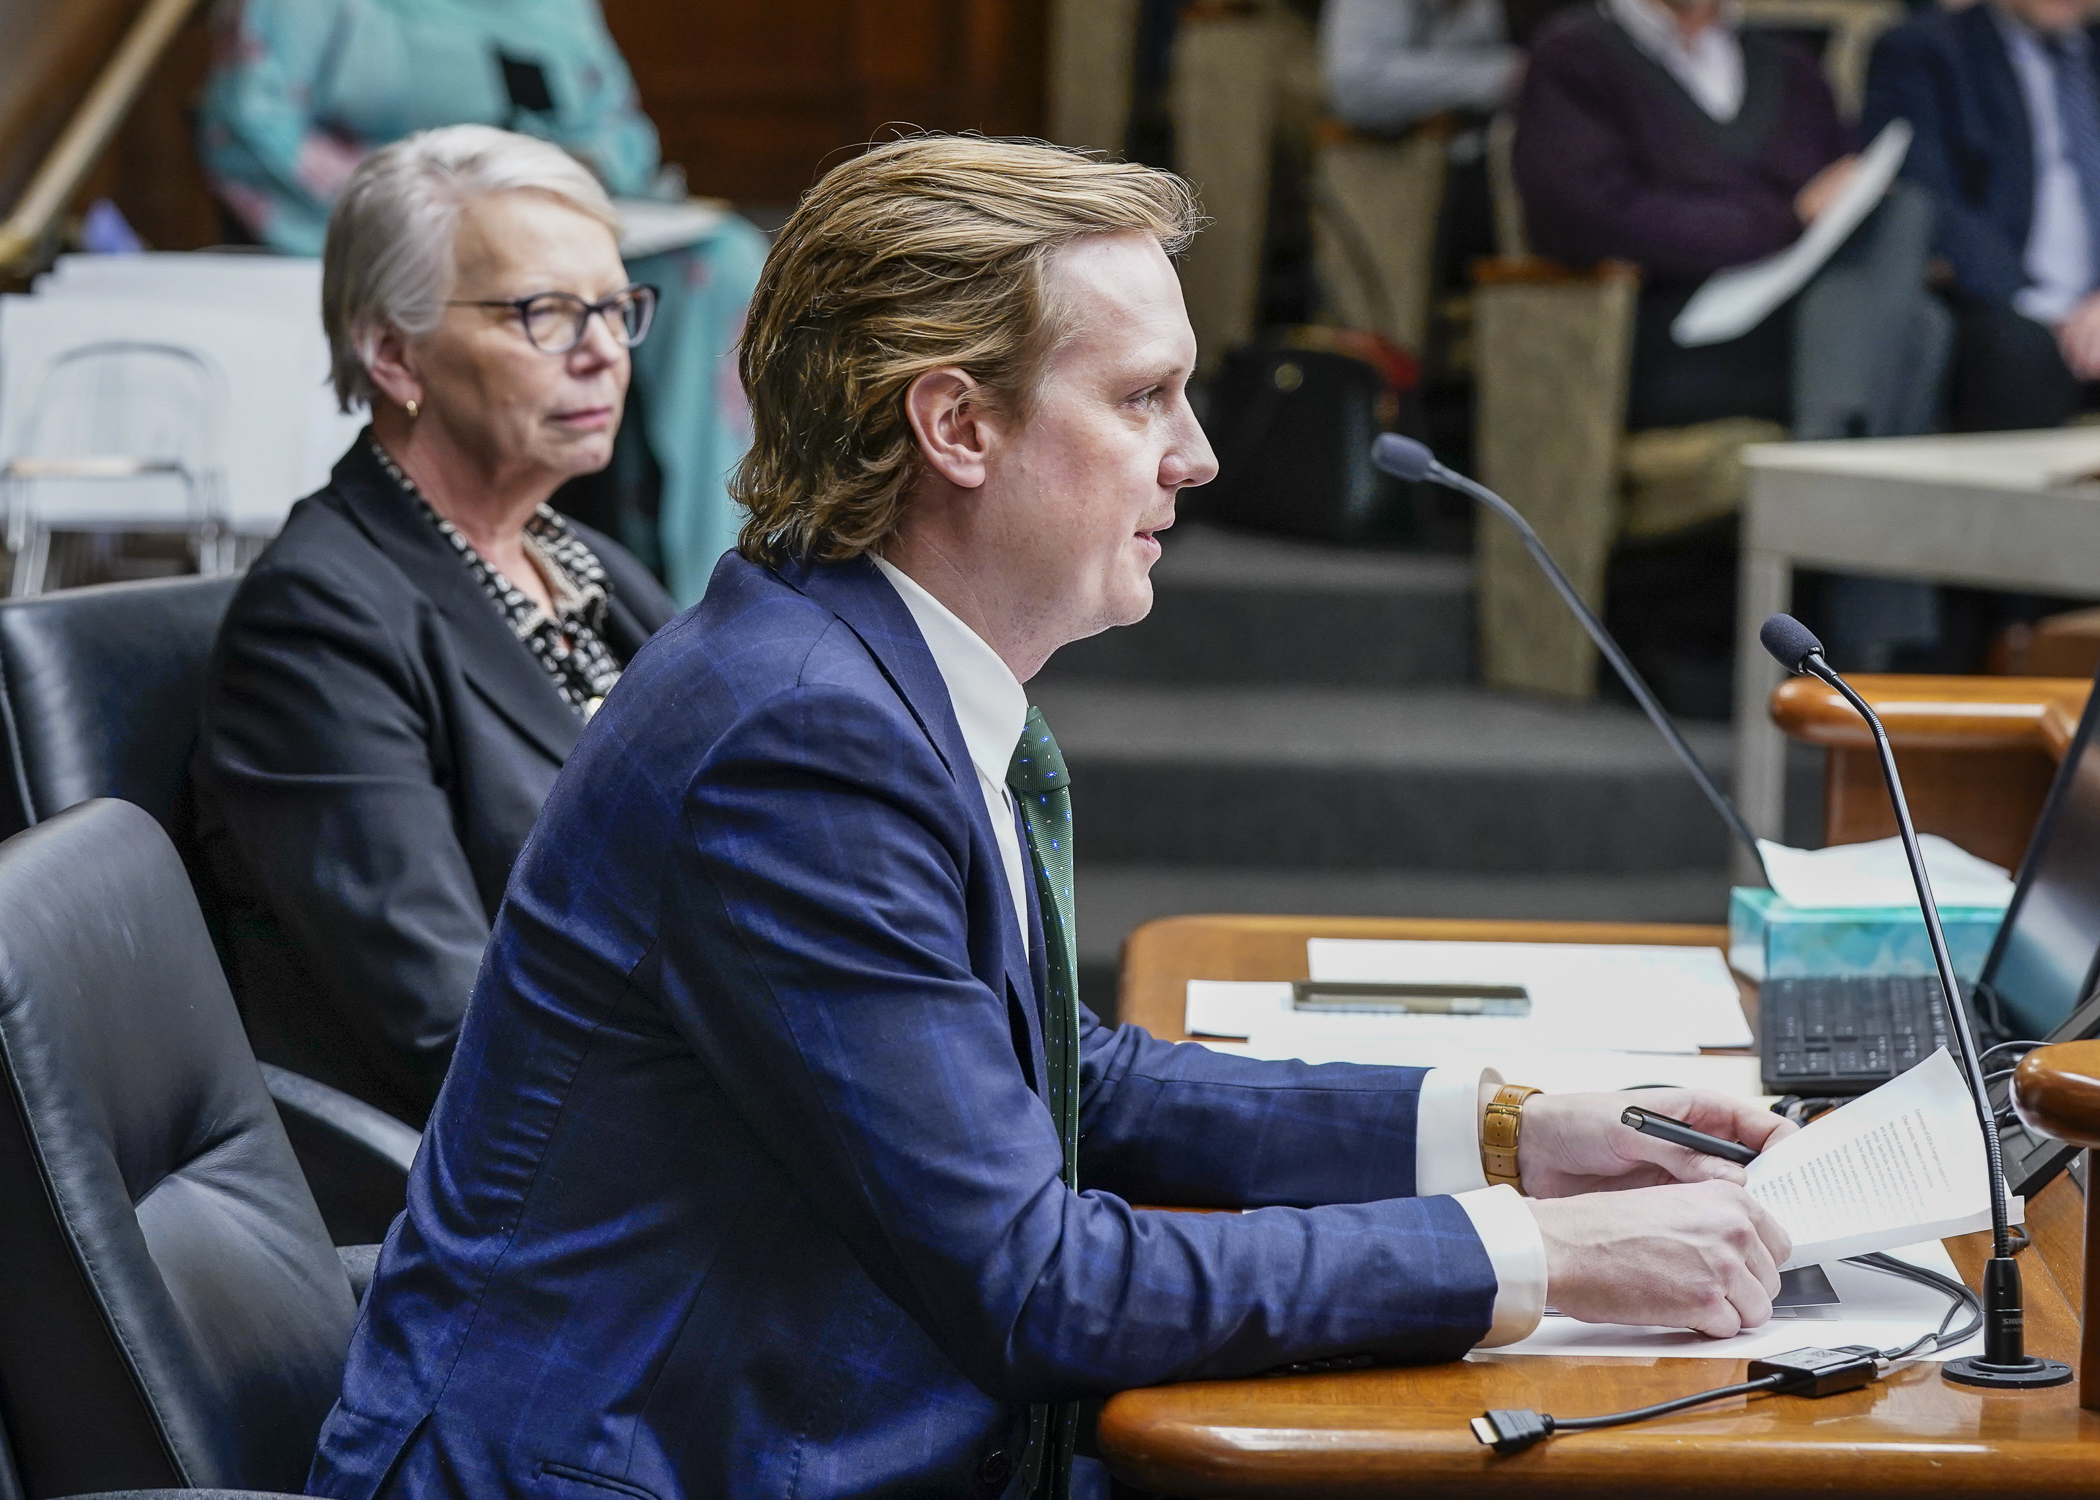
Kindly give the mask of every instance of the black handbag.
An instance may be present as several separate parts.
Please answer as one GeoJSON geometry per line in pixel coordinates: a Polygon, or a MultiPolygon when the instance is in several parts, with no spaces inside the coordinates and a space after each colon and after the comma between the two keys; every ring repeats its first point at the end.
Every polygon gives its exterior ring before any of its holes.
{"type": "Polygon", "coordinates": [[[1408,540],[1413,528],[1413,488],[1379,472],[1369,461],[1371,442],[1381,431],[1420,426],[1413,362],[1405,353],[1366,334],[1303,328],[1229,352],[1212,384],[1206,429],[1220,464],[1218,479],[1188,496],[1195,514],[1244,528],[1334,543],[1408,540]]]}

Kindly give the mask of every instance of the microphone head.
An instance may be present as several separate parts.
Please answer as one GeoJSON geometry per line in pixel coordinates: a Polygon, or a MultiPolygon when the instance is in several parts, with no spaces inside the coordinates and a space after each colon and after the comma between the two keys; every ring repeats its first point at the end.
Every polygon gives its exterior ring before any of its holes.
{"type": "Polygon", "coordinates": [[[1410,482],[1418,482],[1427,478],[1437,463],[1429,448],[1421,442],[1396,434],[1380,434],[1372,444],[1372,459],[1375,466],[1394,477],[1410,482]]]}
{"type": "Polygon", "coordinates": [[[1789,672],[1801,672],[1808,656],[1823,653],[1822,643],[1803,625],[1789,614],[1779,613],[1769,617],[1760,628],[1759,638],[1766,650],[1789,672]]]}

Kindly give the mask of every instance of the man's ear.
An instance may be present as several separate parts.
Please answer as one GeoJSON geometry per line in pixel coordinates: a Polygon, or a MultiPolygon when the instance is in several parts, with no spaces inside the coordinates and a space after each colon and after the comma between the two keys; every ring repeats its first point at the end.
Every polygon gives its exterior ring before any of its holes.
{"type": "Polygon", "coordinates": [[[366,359],[367,374],[380,393],[395,405],[404,407],[411,401],[426,405],[424,387],[410,343],[398,329],[388,326],[379,332],[366,359]]]}
{"type": "Polygon", "coordinates": [[[922,457],[930,469],[956,488],[978,489],[986,481],[989,450],[994,437],[981,385],[958,367],[944,367],[921,374],[907,389],[904,407],[922,457]]]}

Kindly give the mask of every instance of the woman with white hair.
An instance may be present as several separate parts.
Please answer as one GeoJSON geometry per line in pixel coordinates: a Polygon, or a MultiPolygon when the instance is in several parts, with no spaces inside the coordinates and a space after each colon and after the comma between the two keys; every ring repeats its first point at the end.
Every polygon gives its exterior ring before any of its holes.
{"type": "Polygon", "coordinates": [[[671,600],[640,563],[607,537],[561,517],[545,503],[560,483],[609,462],[630,376],[630,352],[648,332],[655,295],[626,279],[613,208],[593,174],[554,145],[488,127],[456,126],[411,136],[371,154],[348,181],[328,225],[322,300],[339,400],[370,405],[372,419],[321,491],[302,500],[237,591],[212,658],[194,770],[201,844],[223,909],[225,954],[259,1056],[322,1079],[420,1125],[434,1101],[510,868],[561,765],[636,649],[674,613],[671,600]]]}

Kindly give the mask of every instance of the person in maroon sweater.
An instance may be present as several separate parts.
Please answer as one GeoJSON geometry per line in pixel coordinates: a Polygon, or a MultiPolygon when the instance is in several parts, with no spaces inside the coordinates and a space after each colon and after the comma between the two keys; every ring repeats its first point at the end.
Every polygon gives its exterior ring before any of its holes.
{"type": "MultiPolygon", "coordinates": [[[[1518,107],[1513,163],[1534,248],[1564,262],[1630,261],[1642,270],[1627,418],[1630,429],[1685,426],[1730,417],[1765,417],[1808,439],[1933,431],[1953,323],[1925,286],[1934,216],[1927,196],[1901,182],[1801,293],[1733,342],[1679,348],[1669,328],[1698,286],[1711,274],[1783,251],[1836,198],[1856,167],[1852,140],[1817,63],[1787,38],[1738,28],[1727,0],[1601,0],[1557,15],[1536,36],[1518,107]]],[[[1736,548],[1730,522],[1617,552],[1607,586],[1609,622],[1669,704],[1701,717],[1728,713],[1736,548]]],[[[1928,646],[1939,637],[1939,600],[1928,585],[1848,578],[1824,585],[1817,621],[1847,666],[1886,669],[1899,652],[1928,646]]]]}
{"type": "Polygon", "coordinates": [[[1894,193],[1807,291],[1738,341],[1696,349],[1679,349],[1668,337],[1669,324],[1706,276],[1783,250],[1836,195],[1854,168],[1853,143],[1816,61],[1786,38],[1736,27],[1722,0],[1604,0],[1557,16],[1537,35],[1519,106],[1514,165],[1534,247],[1547,256],[1581,264],[1608,258],[1632,262],[1644,272],[1629,418],[1632,428],[1675,426],[1730,416],[1768,416],[1807,438],[1930,430],[1948,333],[1925,293],[1930,209],[1910,192],[1894,193]],[[1844,338],[1824,337],[1831,316],[1845,326],[1844,338]],[[1859,298],[1861,284],[1879,287],[1881,295],[1859,298]],[[1816,315],[1796,316],[1805,301],[1816,315]]]}

